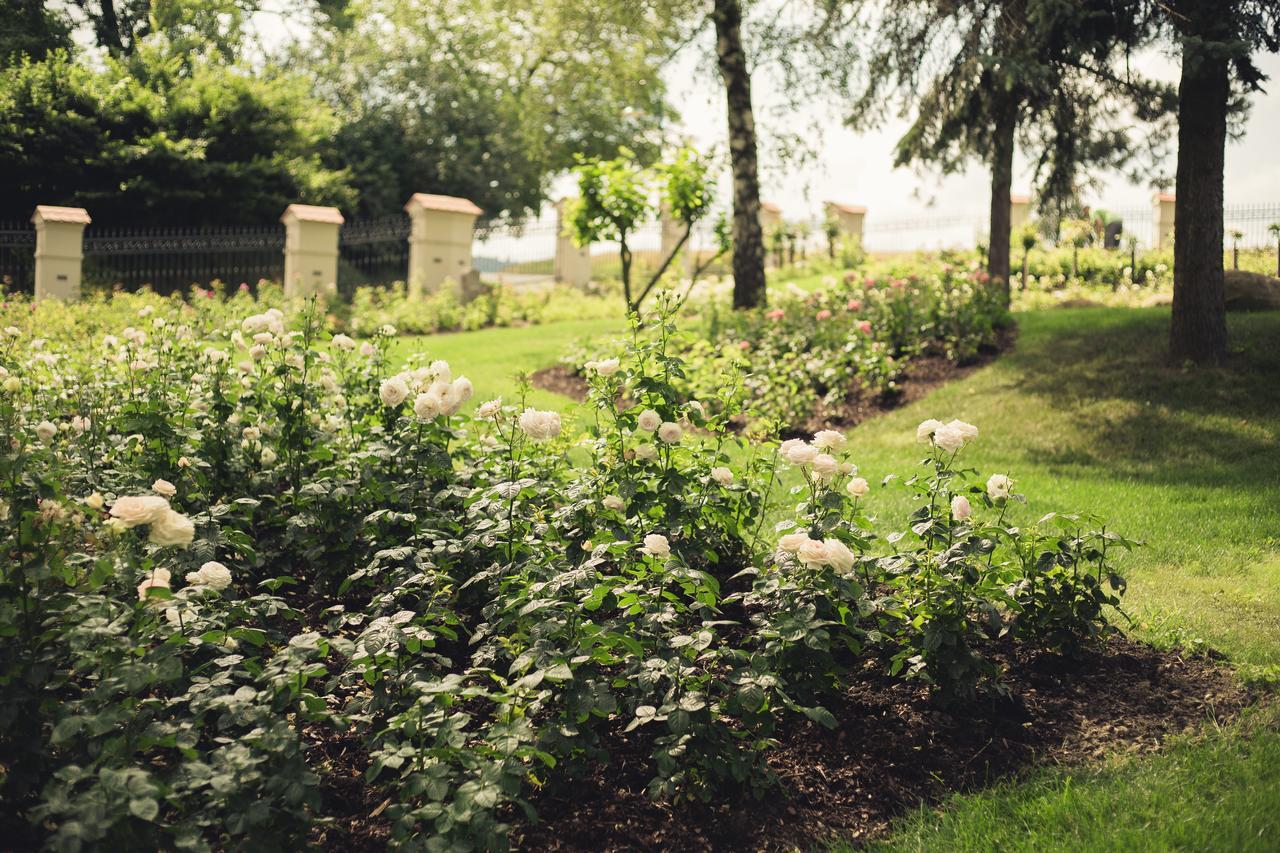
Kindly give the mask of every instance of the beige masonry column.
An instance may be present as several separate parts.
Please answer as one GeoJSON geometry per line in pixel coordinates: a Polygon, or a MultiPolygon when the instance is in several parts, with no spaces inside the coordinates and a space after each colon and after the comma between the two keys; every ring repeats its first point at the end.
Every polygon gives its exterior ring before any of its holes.
{"type": "Polygon", "coordinates": [[[1153,235],[1154,249],[1166,249],[1172,246],[1175,221],[1175,206],[1176,198],[1174,194],[1160,193],[1153,197],[1153,235]]]}
{"type": "Polygon", "coordinates": [[[472,266],[472,245],[475,220],[483,211],[472,202],[463,198],[422,193],[415,193],[404,206],[411,218],[409,262],[409,290],[411,294],[424,294],[437,292],[447,278],[459,283],[472,266]]]}
{"type": "Polygon", "coordinates": [[[774,245],[773,235],[783,224],[780,207],[770,202],[761,201],[760,206],[759,218],[761,227],[761,234],[765,249],[766,266],[771,267],[775,265],[777,260],[774,250],[774,245]]]}
{"type": "Polygon", "coordinates": [[[554,267],[554,273],[556,281],[569,284],[575,287],[582,287],[589,283],[592,274],[590,246],[581,247],[577,246],[568,232],[567,221],[568,210],[574,199],[562,198],[556,204],[556,237],[554,267]]]}
{"type": "Polygon", "coordinates": [[[852,205],[829,201],[824,204],[826,215],[830,218],[834,218],[839,224],[840,230],[843,235],[853,238],[859,246],[864,245],[864,224],[867,208],[863,206],[852,205]]]}
{"type": "Polygon", "coordinates": [[[1011,232],[1015,232],[1025,226],[1029,219],[1030,211],[1030,197],[1025,195],[1010,195],[1010,224],[1011,232]]]}
{"type": "Polygon", "coordinates": [[[52,298],[75,300],[79,298],[81,290],[84,228],[91,221],[86,209],[41,205],[36,207],[32,220],[36,228],[34,294],[37,299],[52,298]]]}
{"type": "Polygon", "coordinates": [[[297,204],[290,204],[281,218],[286,227],[284,285],[286,296],[309,296],[315,294],[335,294],[337,289],[337,274],[339,231],[344,219],[338,208],[297,204]]]}

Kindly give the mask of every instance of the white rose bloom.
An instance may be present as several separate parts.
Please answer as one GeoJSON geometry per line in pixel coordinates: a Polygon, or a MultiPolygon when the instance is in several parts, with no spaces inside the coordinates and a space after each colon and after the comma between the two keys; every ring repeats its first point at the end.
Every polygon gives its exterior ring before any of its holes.
{"type": "Polygon", "coordinates": [[[259,428],[255,426],[249,426],[242,429],[242,437],[248,441],[258,441],[261,437],[261,432],[259,428]]]}
{"type": "Polygon", "coordinates": [[[249,354],[252,359],[256,361],[263,359],[267,353],[266,347],[261,344],[256,344],[249,348],[249,354]]]}
{"type": "Polygon", "coordinates": [[[664,422],[658,428],[658,438],[665,443],[670,444],[674,444],[679,442],[683,435],[683,430],[679,425],[673,422],[664,422]]]}
{"type": "Polygon", "coordinates": [[[367,357],[371,357],[377,352],[376,348],[372,343],[365,341],[360,346],[360,355],[367,357]]]}
{"type": "Polygon", "coordinates": [[[988,496],[993,500],[1001,498],[1008,498],[1011,493],[1013,482],[1007,475],[1001,474],[994,474],[988,480],[986,486],[988,496]]]}
{"type": "Polygon", "coordinates": [[[798,532],[785,535],[779,539],[778,550],[788,553],[796,553],[800,547],[810,540],[806,532],[798,532]]]}
{"type": "Polygon", "coordinates": [[[348,352],[354,349],[356,345],[355,340],[345,334],[340,333],[335,335],[332,340],[333,346],[341,351],[348,352]]]}
{"type": "Polygon", "coordinates": [[[917,429],[917,441],[923,443],[927,443],[939,428],[945,425],[941,421],[930,418],[920,423],[917,429]]]}
{"type": "Polygon", "coordinates": [[[89,418],[77,415],[71,419],[71,426],[73,430],[79,434],[84,434],[91,427],[91,421],[89,418]]]}
{"type": "Polygon", "coordinates": [[[3,380],[3,386],[4,390],[10,393],[15,393],[21,389],[21,382],[17,376],[9,376],[3,380]]]}
{"type": "Polygon", "coordinates": [[[166,498],[170,498],[174,496],[177,490],[173,483],[163,479],[157,479],[152,485],[152,490],[157,494],[166,498]]]}
{"type": "Polygon", "coordinates": [[[194,539],[194,524],[189,518],[173,510],[169,510],[157,520],[150,524],[149,541],[154,544],[164,546],[189,545],[194,539]]]}
{"type": "Polygon", "coordinates": [[[614,495],[609,495],[602,499],[602,504],[606,509],[614,511],[621,511],[625,509],[625,502],[621,497],[614,495]]]}
{"type": "Polygon", "coordinates": [[[441,413],[440,401],[437,395],[426,392],[417,395],[415,399],[413,409],[415,416],[421,420],[431,420],[437,417],[441,413]]]}
{"type": "Polygon", "coordinates": [[[466,376],[456,378],[451,385],[453,392],[463,404],[473,398],[474,390],[472,383],[466,376]]]}
{"type": "Polygon", "coordinates": [[[391,408],[398,406],[403,403],[408,396],[409,390],[406,382],[398,375],[382,382],[379,391],[380,399],[384,406],[391,408]]]}
{"type": "Polygon", "coordinates": [[[501,398],[496,398],[480,405],[476,411],[476,416],[481,419],[486,420],[490,420],[495,418],[500,414],[502,405],[501,398]]]}
{"type": "Polygon", "coordinates": [[[786,452],[786,458],[792,465],[803,466],[810,464],[818,457],[819,453],[817,448],[803,442],[798,442],[786,452]]]}
{"type": "Polygon", "coordinates": [[[269,332],[260,332],[252,336],[252,340],[256,343],[266,345],[274,342],[275,336],[269,332]]]}
{"type": "Polygon", "coordinates": [[[259,458],[262,465],[269,466],[275,463],[278,458],[278,454],[270,447],[264,447],[262,450],[259,458]]]}
{"type": "Polygon", "coordinates": [[[712,469],[710,473],[711,477],[718,483],[723,486],[730,486],[734,481],[734,475],[731,469],[721,466],[712,469]]]}
{"type": "Polygon", "coordinates": [[[644,537],[644,544],[639,550],[643,553],[656,558],[665,559],[670,556],[671,551],[668,538],[660,534],[649,534],[644,537]]]}
{"type": "Polygon", "coordinates": [[[185,577],[187,583],[200,586],[206,586],[217,591],[225,590],[232,583],[232,576],[228,568],[222,563],[215,561],[207,561],[197,571],[188,573],[185,577]]]}
{"type": "Polygon", "coordinates": [[[823,480],[827,480],[834,477],[839,471],[840,467],[838,460],[829,454],[823,453],[815,455],[812,461],[812,469],[815,475],[823,480]]]}
{"type": "Polygon", "coordinates": [[[661,418],[657,412],[650,409],[646,409],[640,413],[637,419],[637,425],[639,429],[650,432],[656,430],[662,423],[661,418]]]}
{"type": "Polygon", "coordinates": [[[699,416],[705,418],[705,409],[701,402],[695,400],[690,402],[686,405],[690,411],[694,412],[699,416]]]}
{"type": "Polygon", "coordinates": [[[393,337],[397,334],[397,330],[392,324],[383,324],[378,331],[380,335],[387,337],[393,337]]]}
{"type": "Polygon", "coordinates": [[[847,439],[843,433],[833,430],[821,430],[814,434],[812,444],[816,447],[822,450],[831,450],[838,451],[844,449],[847,443],[847,439]]]}
{"type": "Polygon", "coordinates": [[[979,434],[978,428],[971,424],[956,419],[949,422],[946,426],[959,432],[966,443],[977,439],[979,434]]]}
{"type": "Polygon", "coordinates": [[[852,475],[857,473],[858,469],[855,464],[848,462],[842,462],[840,465],[840,473],[843,475],[852,475]]]}
{"type": "Polygon", "coordinates": [[[826,564],[839,573],[846,574],[853,569],[856,559],[852,551],[840,540],[832,538],[823,540],[823,545],[826,556],[826,564]]]}
{"type": "MultiPolygon", "coordinates": [[[[103,496],[99,493],[95,491],[83,499],[83,503],[90,508],[96,510],[101,510],[105,504],[103,496]]],[[[0,513],[0,516],[6,515],[8,513],[0,513]]]]}
{"type": "Polygon", "coordinates": [[[551,411],[540,411],[530,408],[522,413],[519,419],[519,428],[534,441],[546,441],[559,435],[561,431],[561,420],[559,414],[551,411]]]}
{"type": "Polygon", "coordinates": [[[433,376],[436,380],[447,384],[452,381],[452,371],[450,366],[446,360],[435,360],[429,366],[427,372],[433,376]]]}
{"type": "Polygon", "coordinates": [[[620,368],[620,362],[617,358],[594,361],[590,361],[585,364],[586,369],[600,376],[610,376],[617,372],[620,368]]]}
{"type": "Polygon", "coordinates": [[[657,450],[655,446],[651,444],[641,444],[635,450],[636,458],[646,461],[651,461],[657,458],[657,450]]]}
{"type": "Polygon", "coordinates": [[[957,520],[964,520],[969,518],[972,514],[972,508],[967,498],[961,495],[957,495],[952,499],[951,506],[952,517],[957,520]]]}
{"type": "Polygon", "coordinates": [[[933,441],[936,446],[948,453],[954,453],[964,446],[965,442],[964,433],[959,429],[950,425],[945,425],[934,432],[933,441]]]}
{"type": "Polygon", "coordinates": [[[805,542],[800,545],[796,551],[797,560],[805,564],[811,566],[825,565],[827,561],[827,550],[823,541],[806,538],[805,542]]]}
{"type": "Polygon", "coordinates": [[[847,492],[852,496],[859,498],[866,496],[870,490],[868,482],[864,478],[856,477],[851,479],[846,487],[847,492]]]}
{"type": "MultiPolygon", "coordinates": [[[[162,578],[158,577],[161,570],[157,570],[153,575],[140,583],[137,588],[137,592],[139,600],[144,602],[148,601],[148,590],[153,588],[162,589],[169,589],[169,580],[165,571],[166,577],[162,578]]],[[[164,602],[157,599],[156,604],[163,607],[164,602]]]]}
{"type": "Polygon", "coordinates": [[[127,529],[144,524],[152,524],[171,510],[168,500],[163,497],[152,495],[119,497],[112,505],[110,515],[121,522],[127,529]]]}
{"type": "Polygon", "coordinates": [[[51,442],[58,432],[57,426],[49,421],[45,420],[37,424],[34,431],[36,435],[42,442],[47,444],[51,442]]]}

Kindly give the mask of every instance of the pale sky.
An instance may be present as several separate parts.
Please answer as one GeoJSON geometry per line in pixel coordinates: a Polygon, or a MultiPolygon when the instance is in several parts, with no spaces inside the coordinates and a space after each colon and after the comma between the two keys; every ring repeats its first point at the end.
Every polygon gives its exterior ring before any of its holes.
{"type": "MultiPolygon", "coordinates": [[[[985,213],[989,194],[989,176],[977,162],[967,173],[943,178],[927,174],[922,177],[910,168],[893,169],[893,146],[908,125],[904,120],[890,120],[882,128],[857,133],[843,126],[839,115],[827,108],[806,110],[798,117],[797,126],[816,120],[825,130],[815,165],[799,170],[780,170],[776,163],[762,162],[762,198],[780,205],[786,218],[817,216],[822,202],[829,199],[868,206],[868,217],[898,219],[919,215],[985,213]]],[[[1258,64],[1269,77],[1269,93],[1254,96],[1244,139],[1227,144],[1224,194],[1227,204],[1280,203],[1280,56],[1258,56],[1258,64]]],[[[668,72],[667,78],[675,104],[683,117],[682,129],[701,145],[725,145],[727,135],[723,92],[718,79],[699,71],[690,58],[668,72]]],[[[1096,205],[1114,210],[1150,206],[1153,188],[1130,184],[1123,175],[1106,175],[1106,190],[1087,199],[1096,205]]],[[[1179,66],[1165,57],[1153,54],[1134,64],[1144,72],[1176,83],[1179,66]]],[[[759,125],[767,124],[768,117],[760,107],[767,106],[776,90],[768,74],[756,74],[752,81],[759,125]]],[[[1025,157],[1015,165],[1014,194],[1031,190],[1025,157]]],[[[1174,164],[1172,156],[1163,169],[1172,179],[1174,164]]]]}

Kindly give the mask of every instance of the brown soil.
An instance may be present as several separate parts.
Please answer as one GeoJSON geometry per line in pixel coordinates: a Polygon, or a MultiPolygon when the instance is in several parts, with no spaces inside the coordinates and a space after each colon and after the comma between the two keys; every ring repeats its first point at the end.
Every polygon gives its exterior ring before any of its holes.
{"type": "MultiPolygon", "coordinates": [[[[1204,656],[1191,657],[1118,638],[1076,660],[1005,643],[992,655],[1001,665],[1013,699],[983,698],[964,706],[941,707],[922,686],[905,684],[882,674],[882,666],[871,663],[841,699],[827,704],[839,723],[833,731],[803,720],[781,732],[766,759],[780,783],[761,801],[744,794],[719,804],[653,802],[644,791],[653,774],[643,736],[610,737],[611,760],[535,794],[531,801],[540,819],[532,824],[513,812],[512,844],[518,849],[575,851],[803,849],[837,839],[856,844],[884,834],[895,817],[957,791],[970,790],[1021,774],[1035,764],[1083,764],[1109,753],[1143,753],[1159,749],[1168,736],[1193,731],[1208,720],[1227,720],[1252,699],[1231,670],[1204,656]]],[[[313,846],[330,851],[384,850],[388,840],[387,801],[363,782],[368,757],[355,739],[308,728],[309,762],[321,773],[324,810],[333,820],[313,832],[313,846]]]]}
{"type": "MultiPolygon", "coordinates": [[[[868,419],[920,399],[936,388],[950,381],[965,377],[1014,347],[1017,334],[1016,327],[999,330],[997,345],[962,365],[958,365],[941,356],[927,355],[911,360],[895,395],[869,394],[854,381],[844,398],[834,405],[818,405],[806,421],[783,431],[785,437],[809,435],[820,429],[837,428],[850,428],[868,419]]],[[[531,378],[532,384],[538,388],[561,394],[579,402],[586,398],[588,383],[568,366],[558,364],[536,371],[531,378]]],[[[730,426],[739,429],[746,425],[735,421],[730,426]]]]}
{"type": "Polygon", "coordinates": [[[895,816],[956,791],[976,788],[1015,775],[1035,763],[1080,764],[1110,752],[1146,752],[1158,749],[1167,736],[1192,730],[1209,719],[1223,720],[1238,711],[1250,699],[1231,672],[1204,658],[1186,658],[1121,638],[1079,661],[1011,648],[1000,656],[1015,700],[986,701],[961,709],[940,708],[923,690],[870,672],[846,694],[843,704],[830,706],[840,725],[832,731],[807,721],[782,735],[766,761],[781,780],[777,791],[759,802],[745,796],[724,805],[654,803],[643,792],[650,775],[641,750],[616,756],[612,764],[534,800],[542,822],[518,827],[511,840],[521,849],[577,851],[803,849],[836,839],[856,844],[884,833],[895,816]]]}

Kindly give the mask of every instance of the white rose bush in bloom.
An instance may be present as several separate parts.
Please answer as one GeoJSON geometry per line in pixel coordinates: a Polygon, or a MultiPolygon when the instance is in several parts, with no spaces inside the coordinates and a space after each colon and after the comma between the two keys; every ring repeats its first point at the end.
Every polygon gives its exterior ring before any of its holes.
{"type": "Polygon", "coordinates": [[[867,668],[923,683],[948,702],[1003,688],[991,647],[1008,640],[1070,654],[1108,633],[1123,584],[1111,562],[1130,543],[1083,515],[1030,516],[1014,472],[978,472],[962,466],[980,430],[957,419],[921,425],[922,473],[873,485],[858,467],[858,442],[831,428],[781,443],[735,423],[756,393],[740,370],[712,396],[691,396],[668,312],[589,367],[585,414],[576,420],[529,405],[526,392],[491,400],[449,364],[415,356],[393,367],[387,354],[397,330],[379,322],[363,342],[322,331],[316,315],[258,311],[236,322],[158,303],[148,315],[42,342],[20,329],[0,340],[0,541],[6,576],[0,591],[0,798],[40,844],[60,849],[304,848],[320,823],[349,812],[348,788],[329,785],[328,746],[357,757],[362,801],[379,804],[393,845],[498,850],[541,790],[575,785],[575,768],[638,750],[649,757],[651,795],[734,802],[778,784],[763,758],[780,730],[807,720],[834,726],[830,708],[867,668]],[[907,518],[893,518],[879,500],[887,488],[905,488],[917,504],[907,518]]]}

